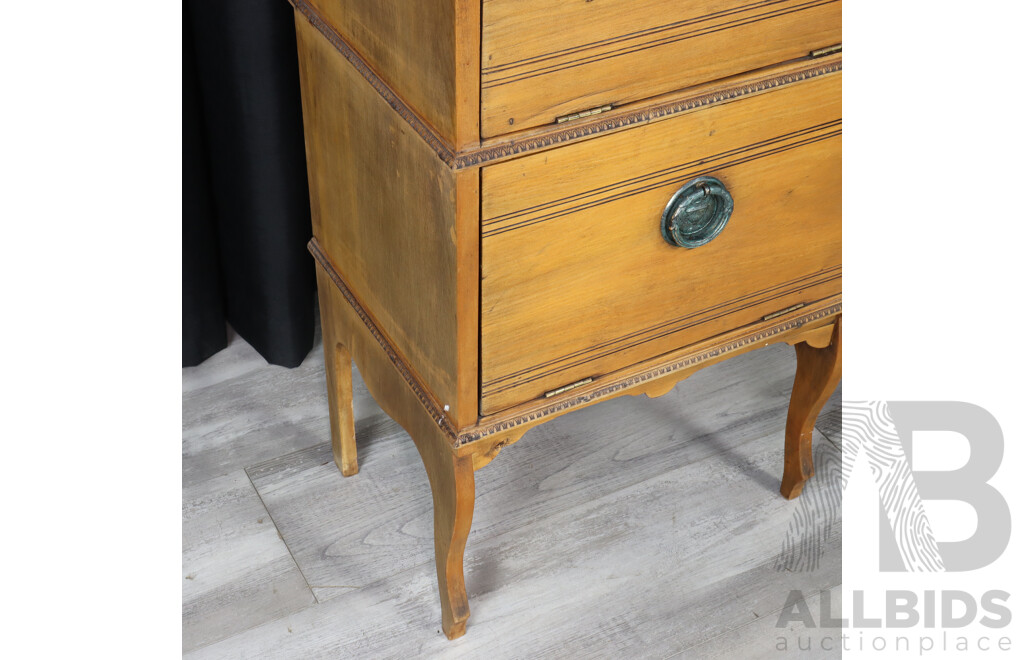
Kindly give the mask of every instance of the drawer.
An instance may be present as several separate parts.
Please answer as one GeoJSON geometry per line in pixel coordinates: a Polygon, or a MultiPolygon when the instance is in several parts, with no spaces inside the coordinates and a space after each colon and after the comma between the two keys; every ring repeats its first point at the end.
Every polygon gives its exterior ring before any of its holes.
{"type": "Polygon", "coordinates": [[[837,0],[593,0],[484,0],[481,50],[481,133],[487,137],[553,122],[559,117],[609,104],[616,106],[807,55],[811,51],[841,43],[841,2],[837,0]]]}
{"type": "Polygon", "coordinates": [[[834,73],[604,136],[483,168],[481,176],[481,412],[488,415],[586,378],[598,377],[764,318],[781,310],[841,293],[841,74],[834,73]],[[733,211],[723,230],[709,243],[693,248],[673,246],[661,235],[661,217],[674,193],[699,175],[721,180],[733,198],[733,211]]]}

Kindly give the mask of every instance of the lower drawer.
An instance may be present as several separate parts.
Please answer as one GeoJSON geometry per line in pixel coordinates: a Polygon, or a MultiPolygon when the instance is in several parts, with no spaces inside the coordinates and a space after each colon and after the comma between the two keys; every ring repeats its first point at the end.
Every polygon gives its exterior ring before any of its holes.
{"type": "Polygon", "coordinates": [[[561,148],[486,167],[482,172],[481,313],[481,413],[494,413],[590,376],[594,378],[746,324],[792,306],[826,298],[841,291],[841,74],[835,73],[561,148]],[[660,229],[666,205],[680,187],[703,175],[719,179],[733,199],[733,210],[723,230],[706,244],[691,248],[670,245],[660,229]]]}

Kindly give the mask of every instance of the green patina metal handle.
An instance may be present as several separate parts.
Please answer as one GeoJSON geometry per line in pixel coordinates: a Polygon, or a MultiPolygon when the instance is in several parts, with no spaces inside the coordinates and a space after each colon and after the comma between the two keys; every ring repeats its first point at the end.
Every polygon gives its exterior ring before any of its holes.
{"type": "Polygon", "coordinates": [[[707,244],[723,230],[731,215],[734,206],[733,199],[722,181],[713,177],[706,176],[693,179],[678,190],[669,201],[662,216],[661,223],[661,232],[665,240],[673,246],[692,248],[707,244]]]}

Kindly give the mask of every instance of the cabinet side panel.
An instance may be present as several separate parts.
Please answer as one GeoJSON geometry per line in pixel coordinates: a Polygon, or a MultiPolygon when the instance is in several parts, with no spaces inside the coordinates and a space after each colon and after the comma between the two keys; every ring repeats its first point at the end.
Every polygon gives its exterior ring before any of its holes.
{"type": "Polygon", "coordinates": [[[452,418],[459,418],[457,395],[456,200],[455,175],[329,42],[298,12],[296,23],[314,236],[358,299],[371,314],[398,353],[441,405],[449,405],[452,418]]]}
{"type": "Polygon", "coordinates": [[[355,49],[377,74],[449,142],[454,142],[455,127],[456,31],[456,0],[305,0],[355,49]]]}

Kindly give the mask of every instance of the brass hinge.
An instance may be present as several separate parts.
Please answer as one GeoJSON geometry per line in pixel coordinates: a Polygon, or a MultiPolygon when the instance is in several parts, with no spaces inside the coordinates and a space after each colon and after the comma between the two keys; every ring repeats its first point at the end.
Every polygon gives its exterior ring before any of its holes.
{"type": "Polygon", "coordinates": [[[812,51],[808,54],[812,58],[816,58],[842,52],[842,43],[841,43],[812,51]]]}
{"type": "Polygon", "coordinates": [[[764,316],[762,320],[767,321],[804,307],[805,305],[804,303],[800,303],[787,308],[764,316]]]}
{"type": "Polygon", "coordinates": [[[549,398],[551,397],[593,382],[593,377],[589,377],[582,380],[569,384],[548,392],[544,394],[545,398],[549,398]]]}
{"type": "Polygon", "coordinates": [[[602,106],[579,112],[574,113],[556,118],[556,123],[559,124],[599,114],[612,109],[612,105],[607,104],[602,106]]]}

